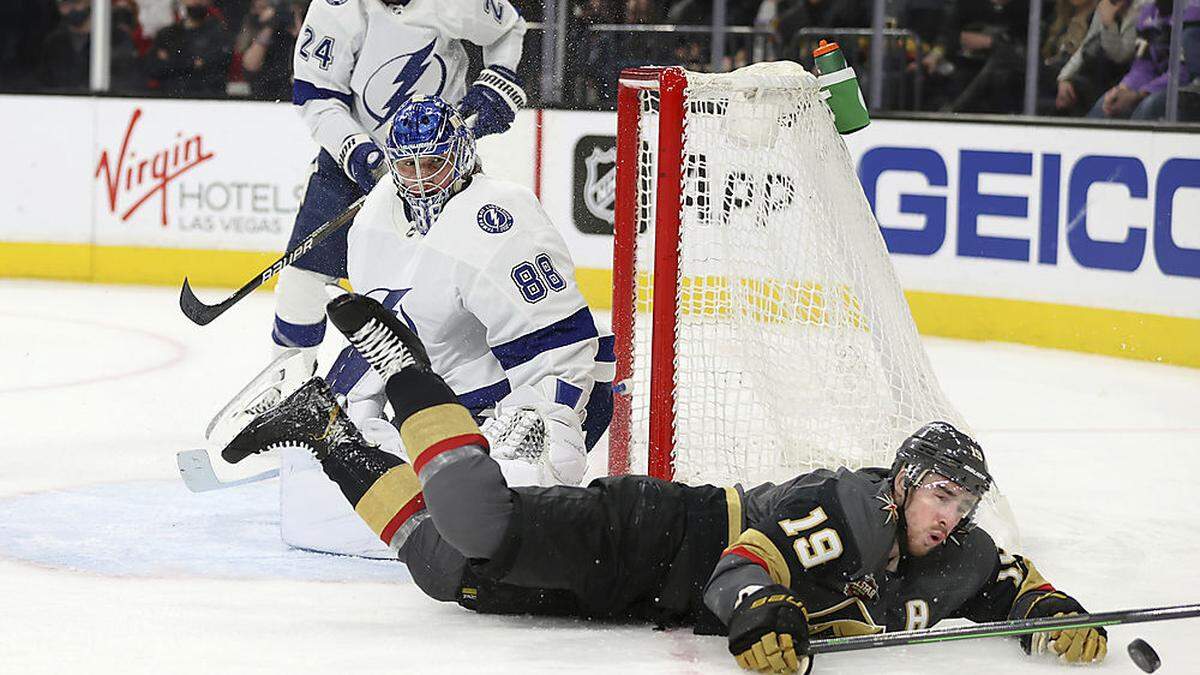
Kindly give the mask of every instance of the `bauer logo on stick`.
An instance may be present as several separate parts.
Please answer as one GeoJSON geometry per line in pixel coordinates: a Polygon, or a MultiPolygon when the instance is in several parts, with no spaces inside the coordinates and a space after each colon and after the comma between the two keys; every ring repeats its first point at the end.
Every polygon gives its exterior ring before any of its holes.
{"type": "Polygon", "coordinates": [[[495,234],[502,233],[510,229],[514,225],[514,220],[512,216],[508,211],[497,205],[493,204],[485,204],[479,211],[477,215],[477,222],[480,228],[486,232],[495,234]]]}

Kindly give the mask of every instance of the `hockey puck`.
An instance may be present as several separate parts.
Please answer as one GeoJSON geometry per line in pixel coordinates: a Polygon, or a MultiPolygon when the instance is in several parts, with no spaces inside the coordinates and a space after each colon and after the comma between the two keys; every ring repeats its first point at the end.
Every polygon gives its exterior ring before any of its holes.
{"type": "Polygon", "coordinates": [[[1138,638],[1130,642],[1127,648],[1128,653],[1133,662],[1143,671],[1147,673],[1152,673],[1160,667],[1161,663],[1161,659],[1154,649],[1143,639],[1138,638]]]}

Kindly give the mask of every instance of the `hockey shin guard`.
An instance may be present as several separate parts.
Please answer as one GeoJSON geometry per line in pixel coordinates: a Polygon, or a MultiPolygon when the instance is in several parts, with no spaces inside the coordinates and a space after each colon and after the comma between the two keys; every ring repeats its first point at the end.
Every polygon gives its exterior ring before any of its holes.
{"type": "MultiPolygon", "coordinates": [[[[275,294],[276,305],[274,326],[272,337],[274,344],[281,347],[315,348],[322,343],[326,329],[325,305],[329,301],[324,286],[337,282],[335,278],[288,265],[280,272],[275,294]]],[[[315,352],[312,357],[315,362],[315,352]]]]}

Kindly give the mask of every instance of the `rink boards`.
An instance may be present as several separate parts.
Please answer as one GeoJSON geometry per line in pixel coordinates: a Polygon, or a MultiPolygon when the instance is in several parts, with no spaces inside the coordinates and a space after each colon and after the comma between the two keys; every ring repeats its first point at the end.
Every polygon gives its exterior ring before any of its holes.
{"type": "MultiPolygon", "coordinates": [[[[956,337],[1002,340],[1200,366],[1200,133],[970,122],[879,120],[846,140],[922,332],[956,337]]],[[[5,96],[0,101],[5,118],[27,121],[0,128],[8,160],[0,169],[0,275],[174,285],[187,274],[195,285],[238,287],[283,249],[316,147],[290,104],[5,96]]],[[[578,263],[580,283],[593,306],[609,307],[615,115],[606,112],[524,111],[512,131],[480,143],[486,170],[531,186],[560,227],[578,263]]]]}

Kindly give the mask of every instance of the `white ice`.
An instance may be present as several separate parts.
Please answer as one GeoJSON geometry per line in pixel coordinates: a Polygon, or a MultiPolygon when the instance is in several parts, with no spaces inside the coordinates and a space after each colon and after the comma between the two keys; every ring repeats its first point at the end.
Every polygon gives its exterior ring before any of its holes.
{"type": "MultiPolygon", "coordinates": [[[[216,409],[265,363],[272,304],[268,294],[256,294],[204,329],[181,317],[173,289],[0,280],[0,673],[201,672],[577,672],[738,673],[722,639],[640,626],[478,615],[424,598],[400,565],[286,550],[278,538],[274,482],[196,496],[178,482],[173,454],[202,444],[203,428],[216,409]]],[[[975,428],[1022,527],[1024,549],[1048,578],[1096,611],[1200,602],[1200,511],[1195,492],[1200,476],[1200,371],[1018,346],[928,339],[928,350],[944,388],[975,428]]],[[[1048,657],[1026,657],[1010,639],[991,639],[820,657],[816,673],[1066,673],[1048,657]]],[[[1200,619],[1116,627],[1110,634],[1110,659],[1095,672],[1138,672],[1123,651],[1133,637],[1143,636],[1160,652],[1164,673],[1200,673],[1200,619]]],[[[229,477],[263,470],[268,458],[248,467],[217,467],[229,477]]],[[[229,291],[200,289],[212,301],[229,291]]]]}

